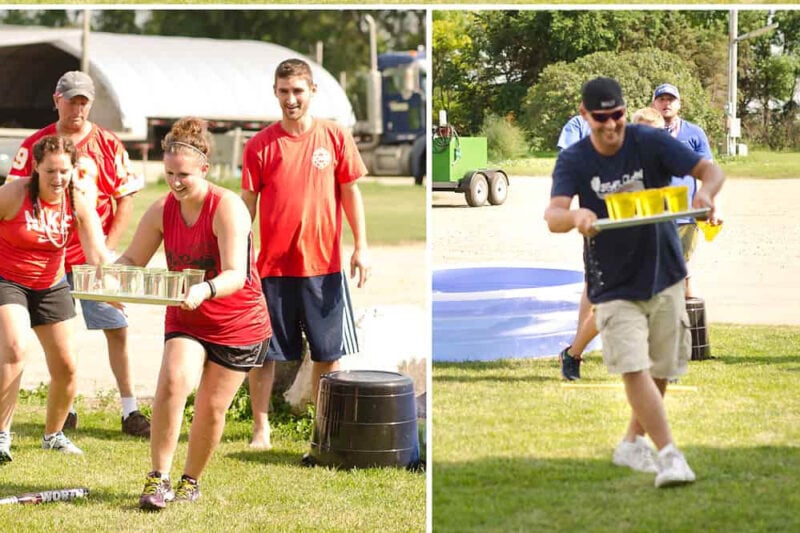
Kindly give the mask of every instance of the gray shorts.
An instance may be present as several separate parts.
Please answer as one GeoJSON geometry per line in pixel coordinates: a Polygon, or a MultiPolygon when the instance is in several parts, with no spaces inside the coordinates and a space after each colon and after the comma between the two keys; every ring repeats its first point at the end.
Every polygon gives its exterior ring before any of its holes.
{"type": "MultiPolygon", "coordinates": [[[[106,303],[92,300],[81,300],[80,304],[82,313],[87,329],[92,330],[106,330],[123,328],[128,327],[127,317],[118,309],[106,303]]],[[[67,280],[71,289],[74,288],[72,272],[67,274],[67,280]]]]}
{"type": "Polygon", "coordinates": [[[654,378],[669,379],[686,373],[691,352],[690,326],[685,301],[685,284],[681,281],[655,295],[651,299],[642,301],[615,300],[597,304],[595,310],[596,323],[602,339],[604,362],[610,373],[621,374],[648,370],[654,378]]]}

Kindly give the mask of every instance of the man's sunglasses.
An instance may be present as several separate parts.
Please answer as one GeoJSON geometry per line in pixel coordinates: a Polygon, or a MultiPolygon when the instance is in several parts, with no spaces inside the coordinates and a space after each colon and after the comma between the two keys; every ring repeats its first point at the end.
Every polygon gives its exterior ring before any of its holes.
{"type": "Polygon", "coordinates": [[[590,114],[593,120],[600,123],[605,123],[608,119],[618,120],[625,115],[625,109],[620,109],[610,113],[599,113],[591,112],[590,114]]]}

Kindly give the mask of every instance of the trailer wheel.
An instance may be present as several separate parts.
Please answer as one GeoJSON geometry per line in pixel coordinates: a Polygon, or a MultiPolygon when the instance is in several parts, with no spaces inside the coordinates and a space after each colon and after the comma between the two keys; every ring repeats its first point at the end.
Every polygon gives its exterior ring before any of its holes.
{"type": "Polygon", "coordinates": [[[473,175],[468,188],[465,193],[465,197],[469,206],[474,207],[480,207],[486,203],[489,193],[488,183],[486,177],[483,173],[477,173],[473,175]]]}
{"type": "Polygon", "coordinates": [[[498,171],[493,174],[489,181],[488,201],[492,205],[501,205],[506,201],[508,194],[508,179],[504,172],[498,171]]]}

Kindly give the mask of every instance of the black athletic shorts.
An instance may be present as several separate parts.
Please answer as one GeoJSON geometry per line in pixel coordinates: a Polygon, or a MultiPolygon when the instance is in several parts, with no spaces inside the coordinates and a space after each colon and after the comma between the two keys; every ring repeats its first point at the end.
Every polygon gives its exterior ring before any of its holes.
{"type": "Polygon", "coordinates": [[[65,277],[53,286],[48,288],[39,290],[31,289],[9,280],[0,277],[0,305],[16,304],[25,307],[29,312],[31,327],[61,322],[76,317],[75,305],[71,296],[70,288],[65,277]]]}
{"type": "Polygon", "coordinates": [[[265,360],[269,343],[269,339],[260,342],[255,344],[240,346],[231,346],[212,343],[198,338],[187,333],[179,332],[173,332],[165,335],[165,342],[173,338],[182,337],[194,340],[204,347],[208,360],[226,368],[237,371],[247,372],[254,367],[261,367],[265,360]]]}

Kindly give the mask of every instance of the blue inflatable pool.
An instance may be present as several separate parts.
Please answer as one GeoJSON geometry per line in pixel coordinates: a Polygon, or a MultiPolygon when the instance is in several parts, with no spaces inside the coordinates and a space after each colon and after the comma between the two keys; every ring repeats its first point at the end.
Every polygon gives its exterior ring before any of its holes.
{"type": "MultiPolygon", "coordinates": [[[[555,356],[572,341],[577,324],[578,307],[583,288],[583,272],[563,269],[524,267],[474,267],[445,269],[434,271],[432,280],[433,340],[433,361],[481,361],[508,358],[529,358],[555,356]]],[[[600,344],[598,339],[588,349],[595,349],[600,344]]]]}

